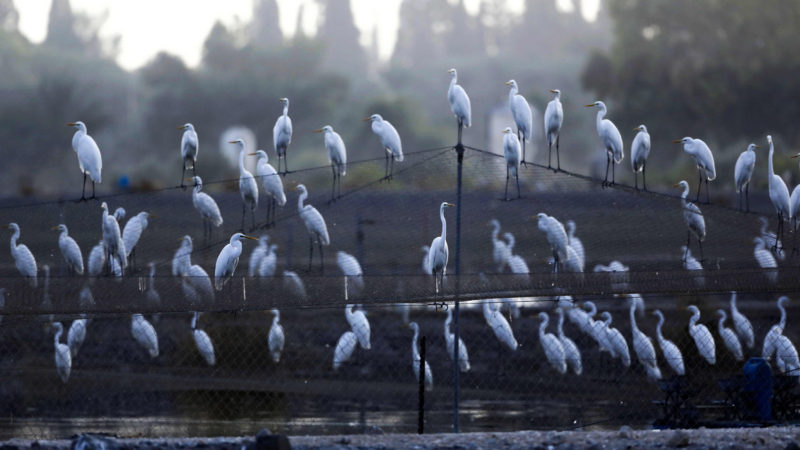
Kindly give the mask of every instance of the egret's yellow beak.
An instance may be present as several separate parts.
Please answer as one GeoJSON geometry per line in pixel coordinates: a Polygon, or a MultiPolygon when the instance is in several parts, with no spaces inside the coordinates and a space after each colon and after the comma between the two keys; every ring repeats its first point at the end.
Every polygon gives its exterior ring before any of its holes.
{"type": "Polygon", "coordinates": [[[676,188],[680,186],[680,185],[678,182],[677,184],[672,184],[674,185],[672,186],[676,188]]]}
{"type": "Polygon", "coordinates": [[[51,228],[52,231],[58,230],[59,227],[58,226],[54,226],[52,227],[51,228]]]}
{"type": "Polygon", "coordinates": [[[596,105],[592,104],[587,104],[583,106],[587,107],[593,107],[596,105]]]}
{"type": "Polygon", "coordinates": [[[250,236],[244,235],[243,237],[247,239],[258,241],[258,238],[257,238],[250,236]]]}
{"type": "Polygon", "coordinates": [[[182,130],[186,128],[185,126],[179,126],[175,128],[178,130],[182,130]]]}
{"type": "Polygon", "coordinates": [[[229,144],[235,144],[239,142],[236,141],[228,141],[229,144]]]}
{"type": "Polygon", "coordinates": [[[680,143],[683,141],[681,140],[673,140],[672,143],[680,143]]]}
{"type": "Polygon", "coordinates": [[[73,127],[77,125],[76,123],[72,122],[68,123],[67,122],[66,126],[73,127]]]}
{"type": "Polygon", "coordinates": [[[192,181],[195,179],[192,177],[188,178],[183,179],[186,181],[192,181]]]}
{"type": "Polygon", "coordinates": [[[316,133],[321,133],[325,130],[321,129],[317,129],[313,131],[316,133]]]}
{"type": "MultiPolygon", "coordinates": [[[[754,144],[754,147],[757,148],[761,148],[761,146],[754,144]]],[[[793,157],[797,157],[797,155],[796,155],[793,157]]]]}
{"type": "Polygon", "coordinates": [[[371,121],[371,117],[366,117],[362,120],[365,122],[371,121]]]}
{"type": "Polygon", "coordinates": [[[557,93],[557,91],[553,89],[549,89],[550,92],[553,93],[557,93]]]}
{"type": "Polygon", "coordinates": [[[800,157],[800,154],[794,154],[796,155],[792,155],[791,158],[796,159],[796,158],[800,157]]]}
{"type": "Polygon", "coordinates": [[[447,202],[445,204],[446,207],[454,207],[457,205],[447,202]]]}
{"type": "Polygon", "coordinates": [[[636,127],[632,130],[635,131],[640,131],[641,129],[641,127],[636,127]]]}
{"type": "Polygon", "coordinates": [[[248,153],[249,156],[257,156],[257,153],[248,153]]]}

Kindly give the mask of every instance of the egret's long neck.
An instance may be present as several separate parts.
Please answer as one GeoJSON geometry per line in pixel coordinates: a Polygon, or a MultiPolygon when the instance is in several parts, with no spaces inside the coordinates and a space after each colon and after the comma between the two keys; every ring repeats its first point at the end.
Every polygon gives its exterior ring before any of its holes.
{"type": "Polygon", "coordinates": [[[287,117],[288,115],[289,106],[288,102],[284,104],[283,109],[283,117],[287,117]]]}
{"type": "Polygon", "coordinates": [[[241,144],[240,143],[241,147],[239,157],[239,161],[240,175],[244,175],[246,170],[244,162],[245,158],[245,146],[241,144]]]}
{"type": "Polygon", "coordinates": [[[603,119],[605,116],[607,112],[605,106],[600,106],[596,116],[596,125],[599,131],[603,119]]]}
{"type": "Polygon", "coordinates": [[[700,315],[699,311],[694,313],[690,319],[690,326],[694,327],[700,317],[700,315]]]}
{"type": "Polygon", "coordinates": [[[778,305],[780,309],[781,315],[780,322],[779,322],[782,329],[785,329],[786,321],[786,311],[782,303],[779,303],[778,305]]]}
{"type": "Polygon", "coordinates": [[[20,235],[20,233],[19,229],[15,229],[10,239],[10,244],[12,252],[16,250],[17,245],[17,241],[20,235]]]}
{"type": "Polygon", "coordinates": [[[415,328],[412,340],[412,351],[413,357],[415,361],[419,361],[420,358],[418,349],[417,344],[419,333],[419,332],[418,328],[415,328]]]}
{"type": "Polygon", "coordinates": [[[684,190],[681,196],[681,202],[683,207],[685,207],[687,202],[687,200],[686,200],[689,193],[689,188],[688,183],[684,188],[684,190]]]}
{"type": "Polygon", "coordinates": [[[773,163],[774,146],[772,142],[770,142],[770,146],[768,164],[768,175],[771,176],[774,174],[773,163]]]}
{"type": "Polygon", "coordinates": [[[302,211],[304,206],[303,205],[304,202],[308,195],[306,191],[301,192],[301,193],[298,198],[298,211],[302,211]]]}
{"type": "Polygon", "coordinates": [[[664,339],[662,332],[662,328],[664,321],[664,319],[663,315],[659,315],[659,318],[656,329],[657,330],[657,334],[659,341],[663,341],[664,339]]]}
{"type": "Polygon", "coordinates": [[[558,327],[557,329],[559,337],[563,337],[564,336],[563,327],[564,319],[564,315],[563,311],[560,307],[557,311],[558,311],[558,317],[559,315],[558,323],[558,327]]]}
{"type": "Polygon", "coordinates": [[[448,310],[446,319],[444,323],[445,336],[448,337],[450,333],[450,325],[452,321],[452,314],[448,308],[448,310]]]}
{"type": "Polygon", "coordinates": [[[515,244],[515,239],[513,235],[509,235],[507,238],[507,247],[508,245],[509,249],[513,249],[513,248],[515,244]]]}
{"type": "Polygon", "coordinates": [[[455,73],[453,73],[451,78],[450,89],[453,89],[457,82],[457,74],[455,73]]]}
{"type": "Polygon", "coordinates": [[[518,94],[518,88],[516,85],[512,85],[509,92],[509,101],[513,101],[514,97],[518,94]]]}
{"type": "Polygon", "coordinates": [[[545,317],[542,321],[539,328],[539,332],[540,340],[544,337],[546,328],[548,325],[549,321],[549,317],[545,317]]]}
{"type": "Polygon", "coordinates": [[[442,228],[441,237],[443,241],[446,241],[446,220],[444,215],[444,211],[445,207],[443,204],[440,208],[440,217],[442,225],[442,228]]]}
{"type": "Polygon", "coordinates": [[[496,224],[493,224],[492,238],[493,240],[497,240],[500,228],[499,223],[494,223],[496,224]]]}
{"type": "Polygon", "coordinates": [[[723,313],[719,319],[718,322],[718,331],[721,336],[723,333],[723,324],[726,318],[726,317],[723,313]]]}
{"type": "Polygon", "coordinates": [[[191,323],[191,327],[193,330],[196,329],[196,326],[198,319],[199,314],[196,311],[193,315],[193,317],[191,323]]]}
{"type": "Polygon", "coordinates": [[[59,344],[60,338],[63,332],[63,328],[61,327],[57,327],[57,329],[56,333],[54,337],[54,345],[56,345],[57,346],[59,344]]]}
{"type": "Polygon", "coordinates": [[[634,331],[638,331],[638,327],[635,318],[635,311],[636,307],[635,303],[632,303],[630,307],[629,311],[631,326],[634,331]]]}
{"type": "Polygon", "coordinates": [[[275,316],[273,320],[273,323],[277,324],[280,320],[280,314],[279,310],[276,309],[274,312],[275,316]]]}

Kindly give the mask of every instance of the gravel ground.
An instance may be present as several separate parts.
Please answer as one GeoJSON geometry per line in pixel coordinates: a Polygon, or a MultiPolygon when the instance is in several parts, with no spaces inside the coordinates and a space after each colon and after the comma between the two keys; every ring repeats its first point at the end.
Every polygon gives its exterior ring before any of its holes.
{"type": "MultiPolygon", "coordinates": [[[[543,432],[533,431],[502,433],[475,433],[418,435],[406,434],[310,436],[294,436],[288,438],[293,449],[347,449],[392,448],[437,449],[461,448],[468,449],[527,449],[531,448],[564,449],[581,448],[604,449],[653,448],[703,448],[736,449],[749,448],[800,449],[800,427],[783,427],[738,429],[657,430],[632,430],[626,426],[617,431],[593,431],[543,432]]],[[[102,438],[106,447],[82,447],[87,448],[113,448],[136,449],[161,448],[206,448],[210,449],[269,448],[254,445],[254,438],[170,439],[154,439],[150,440],[132,439],[117,440],[102,438]]],[[[47,441],[11,440],[0,443],[0,448],[29,448],[46,449],[69,448],[74,441],[47,441]]]]}

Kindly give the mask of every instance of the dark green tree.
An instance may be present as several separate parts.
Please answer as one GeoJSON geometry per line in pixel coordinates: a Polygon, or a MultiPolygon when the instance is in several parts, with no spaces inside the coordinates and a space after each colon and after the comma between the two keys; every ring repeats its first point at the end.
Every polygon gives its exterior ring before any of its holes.
{"type": "Polygon", "coordinates": [[[318,2],[322,8],[324,18],[318,32],[317,38],[324,44],[323,68],[340,73],[362,76],[366,70],[366,54],[359,41],[360,33],[355,25],[349,0],[330,0],[318,2]]]}
{"type": "Polygon", "coordinates": [[[269,49],[279,47],[283,42],[283,35],[279,23],[279,12],[276,0],[255,0],[253,8],[253,18],[250,24],[250,43],[255,46],[269,49]]]}

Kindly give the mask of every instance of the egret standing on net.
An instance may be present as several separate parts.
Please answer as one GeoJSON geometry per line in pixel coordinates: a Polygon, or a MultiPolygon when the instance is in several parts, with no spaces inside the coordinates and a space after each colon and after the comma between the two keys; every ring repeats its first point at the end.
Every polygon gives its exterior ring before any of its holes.
{"type": "Polygon", "coordinates": [[[554,260],[554,272],[557,272],[558,263],[566,261],[569,257],[568,246],[568,237],[563,226],[558,220],[543,213],[537,214],[538,222],[538,227],[540,231],[544,232],[548,242],[550,244],[554,260]]]}
{"type": "Polygon", "coordinates": [[[742,198],[744,195],[746,202],[746,211],[749,211],[749,187],[756,159],[755,149],[760,147],[752,142],[743,153],[739,155],[735,164],[734,174],[735,182],[735,189],[738,194],[739,200],[739,209],[742,210],[743,204],[742,198]]]}
{"type": "Polygon", "coordinates": [[[258,189],[257,184],[252,174],[246,169],[245,164],[246,146],[243,139],[237,139],[228,143],[239,145],[239,169],[240,173],[239,180],[239,188],[243,203],[241,231],[244,231],[244,226],[246,209],[247,205],[251,211],[252,224],[251,229],[255,229],[255,217],[254,213],[258,204],[258,189]]]}
{"type": "Polygon", "coordinates": [[[444,278],[449,255],[449,249],[446,240],[447,225],[444,213],[445,208],[455,206],[453,203],[443,202],[440,206],[440,218],[442,225],[442,230],[441,235],[433,239],[428,255],[428,263],[431,269],[431,272],[435,279],[435,291],[438,295],[440,285],[443,285],[444,278]]]}
{"type": "Polygon", "coordinates": [[[726,312],[722,309],[718,309],[716,313],[720,316],[718,323],[718,334],[721,336],[726,347],[733,355],[737,361],[742,361],[744,358],[741,344],[737,336],[730,328],[724,327],[724,323],[727,318],[726,312]]]}
{"type": "Polygon", "coordinates": [[[274,315],[271,327],[270,328],[268,338],[268,344],[271,357],[274,363],[278,363],[280,360],[281,354],[284,348],[285,342],[285,337],[283,328],[280,322],[280,313],[278,309],[271,309],[271,313],[274,315]]]}
{"type": "Polygon", "coordinates": [[[72,361],[71,358],[71,354],[69,346],[60,342],[61,335],[63,334],[63,325],[59,322],[55,322],[52,324],[56,332],[54,338],[55,361],[57,372],[63,383],[67,382],[70,375],[72,361]]]}
{"type": "Polygon", "coordinates": [[[113,215],[109,215],[108,207],[106,202],[102,202],[101,209],[103,209],[102,222],[102,229],[103,239],[107,253],[107,258],[110,267],[113,267],[112,259],[116,260],[121,269],[127,268],[127,252],[125,248],[125,244],[122,238],[119,224],[113,215]]]}
{"type": "Polygon", "coordinates": [[[241,240],[248,239],[257,241],[259,239],[239,233],[236,233],[231,236],[229,241],[218,255],[215,267],[215,276],[214,285],[217,291],[220,291],[226,282],[233,277],[240,256],[242,252],[242,245],[241,240]]]}
{"type": "Polygon", "coordinates": [[[273,128],[273,139],[274,147],[278,156],[278,172],[284,176],[289,173],[287,151],[292,139],[292,122],[290,117],[288,116],[289,102],[288,98],[281,98],[280,101],[283,106],[283,113],[278,118],[273,128]],[[284,158],[284,171],[280,173],[281,159],[284,158]]]}
{"type": "Polygon", "coordinates": [[[715,343],[712,335],[706,326],[702,324],[697,324],[700,318],[700,310],[694,305],[689,305],[688,309],[692,314],[689,325],[689,333],[693,339],[699,353],[709,364],[714,365],[715,363],[715,343]]]}
{"type": "Polygon", "coordinates": [[[122,231],[122,239],[125,245],[126,256],[131,258],[135,268],[135,249],[143,231],[147,228],[150,215],[148,212],[141,212],[129,219],[126,223],[122,231]]]}
{"type": "Polygon", "coordinates": [[[341,196],[341,177],[346,175],[347,154],[345,145],[341,137],[329,124],[319,129],[314,131],[318,133],[324,133],[324,144],[327,151],[333,174],[333,178],[331,196],[331,201],[335,201],[337,197],[341,196]],[[338,180],[338,194],[336,189],[337,185],[338,180]]]}
{"type": "Polygon", "coordinates": [[[98,146],[93,138],[87,134],[87,128],[83,122],[79,121],[69,123],[66,125],[77,129],[72,139],[72,146],[77,155],[79,163],[79,168],[83,175],[83,185],[81,201],[85,201],[85,187],[86,177],[88,174],[92,182],[92,199],[96,198],[95,193],[95,183],[101,183],[102,179],[101,175],[102,169],[102,157],[98,146]]]}
{"type": "Polygon", "coordinates": [[[191,327],[194,341],[198,350],[201,354],[207,365],[214,366],[216,361],[213,344],[208,334],[201,328],[197,328],[197,323],[199,319],[199,313],[194,311],[191,323],[191,327]]]}
{"type": "Polygon", "coordinates": [[[68,331],[67,340],[67,344],[70,350],[71,358],[77,357],[80,348],[85,340],[88,319],[84,318],[74,319],[68,331]]]}
{"type": "Polygon", "coordinates": [[[762,237],[757,236],[752,239],[755,245],[754,252],[754,258],[761,269],[765,269],[765,276],[774,284],[777,280],[777,268],[778,266],[774,256],[767,248],[766,243],[762,237]]]}
{"type": "Polygon", "coordinates": [[[181,140],[181,151],[182,169],[181,182],[180,186],[185,189],[185,174],[188,163],[191,163],[192,171],[193,176],[197,176],[196,169],[196,162],[198,154],[199,146],[198,136],[192,123],[187,123],[182,126],[177,127],[178,130],[184,130],[181,140]]]}
{"type": "Polygon", "coordinates": [[[223,221],[219,208],[217,204],[212,197],[201,191],[203,187],[202,179],[198,176],[192,178],[195,184],[192,195],[192,202],[194,207],[201,215],[203,222],[203,231],[204,237],[210,236],[214,227],[218,227],[222,225],[223,221]]]}
{"type": "Polygon", "coordinates": [[[673,143],[681,143],[685,152],[694,158],[698,171],[699,177],[697,195],[695,201],[699,203],[700,199],[701,187],[705,178],[706,189],[707,193],[706,203],[710,203],[710,196],[708,188],[708,182],[715,180],[716,176],[715,166],[713,154],[707,144],[702,140],[689,137],[685,137],[679,140],[674,140],[673,143]]]}
{"type": "Polygon", "coordinates": [[[320,268],[324,271],[323,245],[325,246],[330,245],[330,239],[325,221],[322,215],[316,208],[311,205],[303,205],[308,196],[308,192],[304,184],[299,184],[293,189],[300,192],[298,199],[298,213],[306,228],[309,234],[309,242],[310,246],[308,270],[311,271],[314,243],[316,239],[319,249],[320,257],[320,268]]]}
{"type": "MultiPolygon", "coordinates": [[[[783,245],[774,232],[768,230],[768,219],[760,215],[759,220],[761,223],[760,236],[764,241],[766,246],[771,249],[775,248],[776,249],[773,253],[776,258],[782,262],[785,258],[785,253],[783,250],[783,245]]],[[[790,197],[790,210],[794,210],[794,199],[790,197]]],[[[800,192],[800,190],[796,189],[794,190],[800,192]]]]}
{"type": "MultiPolygon", "coordinates": [[[[706,235],[705,222],[701,210],[693,203],[687,201],[687,197],[689,193],[689,185],[684,179],[674,186],[683,188],[681,199],[683,219],[687,227],[687,241],[686,248],[690,248],[690,239],[692,234],[696,235],[701,255],[701,261],[704,260],[703,256],[702,243],[706,235]]],[[[684,253],[683,261],[687,260],[684,253]]]]}
{"type": "Polygon", "coordinates": [[[12,230],[12,235],[10,241],[10,248],[11,254],[15,262],[15,266],[23,277],[27,278],[31,287],[38,287],[37,268],[35,259],[28,247],[24,244],[17,244],[20,234],[20,227],[15,223],[11,223],[3,227],[12,230]]]}
{"type": "Polygon", "coordinates": [[[531,140],[533,128],[532,119],[532,111],[530,106],[526,99],[519,93],[519,89],[516,81],[512,79],[504,83],[510,86],[509,97],[509,106],[514,120],[517,127],[517,139],[522,142],[522,155],[521,164],[526,165],[526,141],[531,140]]]}
{"type": "Polygon", "coordinates": [[[371,130],[379,137],[382,147],[386,151],[385,158],[385,179],[390,180],[393,175],[393,164],[395,160],[402,162],[404,158],[400,136],[397,131],[391,123],[383,119],[381,115],[374,114],[369,117],[364,119],[364,121],[371,121],[371,130]],[[391,160],[391,168],[390,165],[390,158],[391,160]]]}
{"type": "Polygon", "coordinates": [[[623,141],[620,133],[614,123],[609,120],[604,118],[607,112],[606,105],[601,101],[597,101],[591,104],[585,105],[587,107],[599,107],[596,118],[596,125],[597,131],[607,155],[607,165],[605,178],[602,184],[603,187],[615,185],[615,167],[612,163],[612,158],[614,164],[620,164],[624,157],[624,152],[623,141]],[[612,181],[608,183],[608,171],[610,165],[612,172],[612,181]]]}
{"type": "Polygon", "coordinates": [[[657,339],[663,355],[671,369],[679,376],[685,375],[685,368],[682,354],[677,346],[672,341],[665,339],[662,333],[662,329],[664,322],[664,316],[660,310],[656,310],[652,313],[658,317],[658,323],[656,328],[657,332],[657,339]]]}
{"type": "Polygon", "coordinates": [[[568,220],[566,224],[568,233],[568,246],[572,248],[577,256],[580,267],[585,267],[585,252],[584,247],[581,240],[575,235],[576,227],[576,223],[572,220],[568,220]]]}
{"type": "Polygon", "coordinates": [[[84,265],[81,250],[78,244],[73,238],[69,236],[67,226],[64,224],[60,224],[52,229],[60,231],[60,233],[58,240],[58,244],[68,270],[68,272],[82,274],[84,273],[84,265]]]}
{"type": "Polygon", "coordinates": [[[519,182],[520,155],[519,146],[519,140],[513,133],[510,127],[506,127],[503,132],[504,134],[503,138],[504,156],[506,163],[506,179],[504,200],[508,202],[508,189],[509,175],[513,175],[516,180],[518,194],[517,198],[521,198],[519,182]]]}
{"type": "Polygon", "coordinates": [[[735,291],[731,293],[730,303],[731,315],[735,330],[740,339],[742,340],[747,348],[753,348],[755,344],[753,327],[751,323],[738,309],[736,304],[737,296],[735,291]]]}
{"type": "Polygon", "coordinates": [[[363,310],[354,310],[354,304],[349,304],[345,306],[345,316],[348,323],[355,334],[361,347],[366,350],[372,349],[370,339],[371,334],[370,325],[363,310]]]}
{"type": "MultiPolygon", "coordinates": [[[[791,217],[790,204],[790,197],[787,186],[782,178],[774,173],[773,163],[774,147],[772,136],[768,134],[767,139],[770,148],[769,153],[768,165],[769,193],[769,197],[776,212],[778,217],[778,223],[776,235],[778,239],[783,240],[783,222],[791,217]]],[[[775,244],[772,248],[772,251],[778,251],[777,240],[775,244]]]]}
{"type": "Polygon", "coordinates": [[[549,102],[544,113],[544,128],[549,150],[548,155],[548,168],[551,168],[551,151],[554,143],[556,147],[557,157],[557,167],[554,171],[560,171],[560,154],[559,149],[560,135],[560,131],[563,121],[563,109],[560,100],[561,91],[557,89],[551,89],[550,92],[554,94],[554,99],[549,102]]]}
{"type": "Polygon", "coordinates": [[[261,182],[268,199],[265,228],[275,224],[275,215],[276,205],[283,207],[287,201],[282,181],[275,170],[269,163],[269,158],[267,152],[263,150],[259,150],[249,155],[258,157],[256,172],[261,182]]]}
{"type": "MultiPolygon", "coordinates": [[[[421,359],[418,347],[419,327],[416,322],[410,322],[408,326],[413,329],[414,333],[412,340],[412,369],[418,382],[420,379],[420,371],[421,359]]],[[[428,360],[426,359],[424,367],[424,383],[426,391],[431,391],[433,388],[433,375],[428,360]]]]}
{"type": "Polygon", "coordinates": [[[351,292],[357,295],[364,287],[364,283],[363,272],[360,264],[354,256],[342,251],[337,251],[337,265],[345,278],[346,300],[350,292],[351,292]]]}
{"type": "Polygon", "coordinates": [[[638,172],[642,172],[643,184],[643,190],[647,192],[646,183],[646,164],[651,148],[651,140],[647,128],[642,124],[637,127],[633,130],[638,132],[635,136],[631,146],[631,159],[632,169],[634,173],[635,185],[635,189],[638,190],[638,172]]]}
{"type": "Polygon", "coordinates": [[[511,251],[508,247],[505,241],[498,238],[500,227],[500,222],[496,219],[491,219],[490,224],[493,228],[491,236],[493,247],[493,260],[498,273],[502,273],[506,266],[511,255],[511,251]]]}
{"type": "Polygon", "coordinates": [[[458,128],[458,143],[461,144],[462,140],[462,128],[471,126],[471,107],[470,100],[466,92],[457,82],[457,72],[455,68],[452,68],[447,71],[452,75],[448,91],[448,99],[451,110],[457,118],[458,128]]]}

